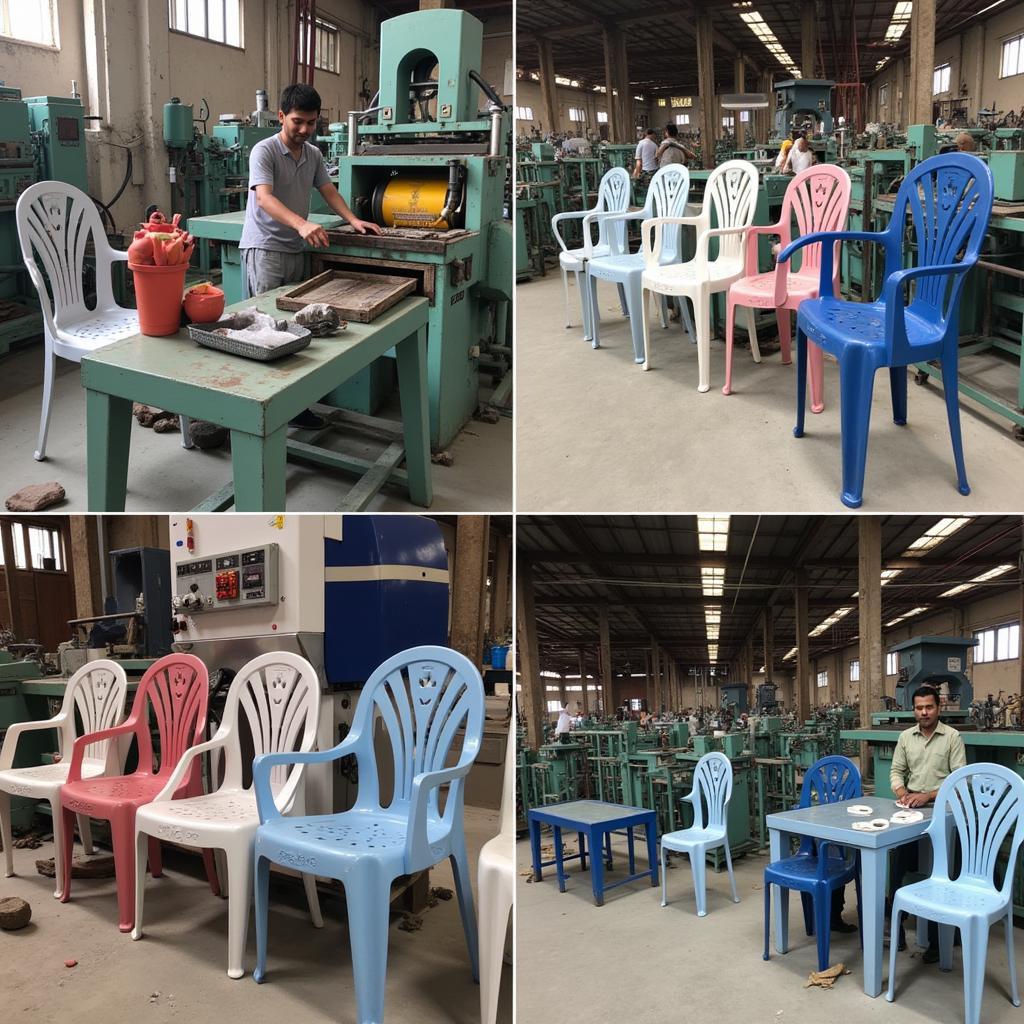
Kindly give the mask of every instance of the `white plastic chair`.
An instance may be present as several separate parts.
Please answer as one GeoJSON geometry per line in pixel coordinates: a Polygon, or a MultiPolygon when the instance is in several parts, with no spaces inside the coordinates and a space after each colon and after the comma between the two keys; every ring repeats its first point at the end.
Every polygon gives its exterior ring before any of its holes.
{"type": "MultiPolygon", "coordinates": [[[[585,210],[560,213],[551,219],[551,230],[561,249],[559,260],[565,298],[566,328],[572,328],[568,287],[568,272],[573,272],[580,299],[585,339],[591,339],[588,296],[581,285],[580,274],[585,268],[585,247],[569,249],[558,228],[560,221],[586,218],[584,232],[589,231],[592,223],[598,224],[598,242],[590,247],[590,255],[607,255],[610,251],[608,229],[604,223],[605,216],[621,214],[627,210],[631,195],[630,176],[624,167],[614,167],[605,173],[600,182],[596,207],[585,210]]],[[[620,221],[611,226],[621,252],[625,238],[625,224],[620,221]]],[[[624,316],[629,314],[623,289],[620,285],[620,301],[624,316]]]]}
{"type": "Polygon", "coordinates": [[[644,335],[644,370],[651,369],[648,292],[689,299],[693,303],[698,353],[699,392],[707,392],[709,387],[711,297],[714,293],[726,291],[731,283],[743,275],[744,236],[754,220],[758,188],[758,170],[751,162],[731,159],[715,168],[707,180],[700,214],[696,216],[652,218],[643,222],[641,234],[645,264],[642,282],[644,297],[642,308],[644,335]],[[697,231],[694,258],[684,264],[660,265],[664,227],[690,225],[697,231]],[[720,239],[717,256],[713,259],[709,256],[712,238],[720,239]],[[712,229],[712,219],[719,225],[712,229]]]}
{"type": "MultiPolygon", "coordinates": [[[[243,713],[249,726],[254,755],[311,750],[315,744],[320,704],[319,682],[314,668],[305,658],[286,652],[259,655],[241,668],[228,690],[221,726],[212,739],[188,749],[162,791],[136,813],[136,852],[134,940],[141,939],[146,859],[150,836],[203,848],[223,849],[228,867],[228,976],[237,979],[245,974],[242,966],[251,906],[254,837],[260,820],[252,784],[245,785],[239,720],[243,713]],[[225,759],[223,779],[214,793],[174,800],[172,796],[185,779],[195,756],[223,750],[225,759]]],[[[305,814],[303,766],[279,766],[273,769],[270,781],[276,807],[284,814],[305,814]]],[[[302,874],[313,926],[323,927],[314,875],[302,874]]]]}
{"type": "Polygon", "coordinates": [[[727,832],[728,805],[731,798],[733,773],[731,763],[726,755],[719,752],[711,752],[700,758],[695,768],[691,793],[684,799],[693,805],[694,822],[691,828],[662,835],[660,851],[662,886],[661,907],[667,906],[667,884],[665,868],[666,850],[688,853],[693,876],[698,917],[706,917],[706,854],[717,847],[723,847],[734,903],[739,902],[734,878],[727,832]]]}
{"type": "Polygon", "coordinates": [[[485,844],[480,853],[478,867],[480,982],[481,1024],[496,1024],[506,933],[514,898],[515,882],[515,800],[514,785],[516,754],[516,718],[514,713],[510,719],[505,757],[499,833],[485,844]]]}
{"type": "MultiPolygon", "coordinates": [[[[127,260],[127,253],[111,248],[92,199],[73,186],[61,181],[42,181],[23,190],[16,205],[16,220],[23,260],[38,294],[44,319],[45,349],[43,403],[35,460],[44,460],[57,356],[78,363],[85,356],[113,342],[139,333],[138,311],[118,306],[112,291],[112,263],[127,260]],[[96,307],[87,308],[83,283],[86,249],[91,237],[95,270],[96,307]],[[36,253],[43,268],[38,267],[36,253]]],[[[183,448],[192,448],[187,418],[179,416],[183,448]]]]}
{"type": "MultiPolygon", "coordinates": [[[[60,800],[60,790],[67,778],[71,762],[71,753],[77,736],[117,726],[123,718],[127,692],[127,680],[123,668],[114,661],[102,659],[88,663],[73,674],[67,684],[59,713],[49,720],[31,721],[13,724],[8,727],[0,753],[0,834],[3,840],[6,878],[14,875],[10,804],[10,794],[49,802],[52,811],[55,857],[55,898],[60,898],[63,873],[63,817],[60,800]],[[51,764],[18,768],[13,767],[19,737],[27,731],[57,729],[61,761],[51,764]],[[76,709],[82,721],[82,733],[77,732],[76,709]]],[[[81,778],[93,778],[117,773],[122,769],[118,743],[104,740],[86,747],[82,765],[81,778]]],[[[85,852],[91,856],[93,850],[89,818],[79,813],[77,819],[85,852]]]]}

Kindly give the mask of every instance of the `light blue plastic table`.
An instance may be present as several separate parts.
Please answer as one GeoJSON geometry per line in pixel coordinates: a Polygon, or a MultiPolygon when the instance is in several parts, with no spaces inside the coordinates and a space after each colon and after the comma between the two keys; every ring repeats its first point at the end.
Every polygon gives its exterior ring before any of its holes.
{"type": "Polygon", "coordinates": [[[658,885],[657,832],[656,811],[593,800],[578,800],[535,808],[528,812],[534,879],[541,881],[543,867],[555,863],[560,892],[565,892],[564,860],[579,859],[583,870],[587,867],[586,843],[589,839],[592,889],[596,906],[603,906],[605,891],[650,875],[652,887],[658,885]],[[611,832],[627,829],[629,876],[606,886],[604,880],[605,861],[601,858],[603,846],[608,868],[612,866],[611,832]],[[649,867],[647,871],[636,872],[633,828],[639,825],[645,828],[649,867]],[[543,822],[553,826],[555,856],[553,861],[541,861],[540,827],[543,822]],[[579,854],[567,857],[563,856],[561,836],[562,829],[578,832],[579,854]]]}
{"type": "MultiPolygon", "coordinates": [[[[861,872],[864,974],[864,992],[875,998],[882,992],[882,975],[884,924],[884,906],[887,882],[888,854],[894,848],[917,840],[926,830],[932,818],[932,807],[921,808],[924,816],[920,822],[902,825],[890,824],[889,828],[876,832],[861,832],[852,828],[853,822],[889,817],[899,808],[892,798],[861,797],[849,800],[767,815],[766,822],[770,835],[770,855],[773,862],[789,854],[789,836],[805,836],[839,843],[859,851],[861,859],[861,872]],[[871,806],[873,814],[864,817],[852,815],[846,809],[852,805],[871,806]]],[[[773,914],[776,925],[776,949],[780,954],[788,951],[788,899],[783,903],[780,888],[776,887],[773,896],[773,914]]],[[[949,814],[947,826],[952,831],[953,819],[949,814]]]]}

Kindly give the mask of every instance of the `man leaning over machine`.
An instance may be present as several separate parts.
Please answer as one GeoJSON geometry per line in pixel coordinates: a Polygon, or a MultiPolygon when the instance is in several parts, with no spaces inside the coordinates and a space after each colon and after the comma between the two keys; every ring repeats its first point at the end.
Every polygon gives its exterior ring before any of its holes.
{"type": "MultiPolygon", "coordinates": [[[[927,684],[916,689],[911,697],[917,725],[901,733],[896,745],[891,766],[890,783],[898,805],[909,808],[919,808],[933,803],[944,779],[956,769],[967,764],[965,745],[958,731],[940,721],[938,691],[927,684]]],[[[906,870],[917,869],[918,844],[913,843],[900,846],[895,852],[892,876],[892,891],[901,887],[906,870]]],[[[939,959],[938,930],[936,922],[928,922],[928,947],[921,959],[926,963],[934,963],[939,959]]],[[[905,935],[901,923],[898,940],[898,950],[906,949],[905,935]]]]}

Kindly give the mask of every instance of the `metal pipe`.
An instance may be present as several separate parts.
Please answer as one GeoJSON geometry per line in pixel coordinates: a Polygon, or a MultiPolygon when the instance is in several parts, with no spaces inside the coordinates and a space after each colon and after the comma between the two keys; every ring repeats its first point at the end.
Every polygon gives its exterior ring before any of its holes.
{"type": "Polygon", "coordinates": [[[488,157],[496,157],[500,156],[501,146],[501,132],[502,110],[500,106],[496,108],[492,106],[490,109],[491,117],[490,144],[488,157]]]}
{"type": "Polygon", "coordinates": [[[348,131],[347,155],[351,157],[356,155],[356,150],[358,134],[358,120],[363,116],[379,112],[381,108],[378,106],[374,106],[361,111],[349,111],[347,115],[348,131]]]}

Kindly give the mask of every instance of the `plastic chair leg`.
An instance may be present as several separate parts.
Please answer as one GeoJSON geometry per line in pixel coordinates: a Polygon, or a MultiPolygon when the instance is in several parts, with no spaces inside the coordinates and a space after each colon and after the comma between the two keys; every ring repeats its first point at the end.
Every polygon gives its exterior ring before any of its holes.
{"type": "Polygon", "coordinates": [[[731,858],[731,854],[728,840],[725,841],[724,848],[725,856],[732,894],[733,902],[738,904],[740,901],[737,893],[731,858]]]}
{"type": "Polygon", "coordinates": [[[59,881],[60,899],[63,904],[70,900],[71,879],[71,866],[73,854],[74,830],[75,813],[61,806],[62,827],[63,839],[62,876],[59,881]]]}
{"type": "Polygon", "coordinates": [[[450,858],[453,870],[461,917],[470,957],[473,981],[479,982],[479,962],[477,924],[474,908],[471,877],[466,850],[460,836],[458,848],[454,848],[450,858]]]}
{"type": "Polygon", "coordinates": [[[961,930],[963,948],[964,982],[965,1024],[979,1024],[983,993],[988,939],[988,925],[982,920],[975,919],[965,928],[961,930]]]}
{"type": "Polygon", "coordinates": [[[756,363],[761,361],[756,328],[756,319],[754,307],[747,307],[747,317],[748,333],[752,355],[756,363]]]}
{"type": "Polygon", "coordinates": [[[689,856],[694,885],[697,910],[697,917],[703,917],[707,915],[706,902],[706,854],[703,847],[699,847],[690,852],[689,856]]]}
{"type": "Polygon", "coordinates": [[[781,363],[790,364],[792,360],[791,351],[791,321],[790,310],[784,307],[776,310],[776,315],[781,354],[781,363]]]}
{"type": "Polygon", "coordinates": [[[588,277],[584,271],[582,282],[580,271],[573,271],[580,303],[583,328],[583,341],[590,341],[592,337],[591,308],[589,297],[588,277]]]}
{"type": "Polygon", "coordinates": [[[1014,952],[1013,921],[1013,911],[1011,902],[1004,924],[1010,977],[1011,999],[1012,1004],[1019,1007],[1021,1003],[1018,986],[1015,956],[1014,952]]]}
{"type": "MultiPolygon", "coordinates": [[[[643,303],[642,292],[642,287],[639,275],[633,275],[628,282],[628,302],[631,310],[636,311],[636,315],[630,316],[630,325],[631,335],[634,351],[634,361],[638,364],[644,363],[644,355],[643,334],[644,330],[643,317],[640,311],[643,303]]],[[[664,296],[661,296],[662,302],[664,302],[664,296]]],[[[664,318],[664,311],[661,312],[664,318]]]]}
{"type": "MultiPolygon", "coordinates": [[[[953,965],[954,929],[953,925],[938,925],[938,936],[940,956],[939,965],[941,970],[947,972],[951,971],[953,965]]],[[[918,941],[922,945],[927,944],[927,922],[925,922],[925,942],[918,941]]]]}
{"type": "Polygon", "coordinates": [[[956,468],[959,492],[963,495],[969,495],[970,489],[966,474],[961,430],[958,385],[957,361],[955,355],[951,358],[943,358],[942,363],[942,374],[947,413],[956,468]]]}
{"type": "Polygon", "coordinates": [[[667,906],[667,888],[666,855],[663,844],[660,848],[661,891],[661,907],[667,906]]]}
{"type": "Polygon", "coordinates": [[[222,895],[220,884],[220,878],[218,873],[215,852],[207,848],[203,848],[202,853],[205,873],[213,895],[219,897],[222,895]]]}
{"type": "Polygon", "coordinates": [[[808,343],[805,335],[798,325],[796,333],[797,363],[796,367],[797,373],[797,385],[796,424],[793,431],[794,437],[801,438],[804,433],[806,398],[806,371],[807,363],[806,352],[808,343]]]}
{"type": "Polygon", "coordinates": [[[584,277],[585,301],[589,309],[589,321],[586,317],[584,322],[589,322],[589,330],[585,331],[585,340],[590,340],[593,349],[600,349],[599,329],[600,317],[597,293],[597,279],[588,273],[584,277]]]}
{"type": "Polygon", "coordinates": [[[831,906],[831,891],[826,888],[821,888],[815,893],[814,904],[815,932],[818,960],[818,971],[824,971],[828,969],[830,952],[831,906]]]}
{"type": "Polygon", "coordinates": [[[190,419],[179,414],[179,420],[182,443],[182,447],[187,450],[191,450],[194,446],[190,433],[190,419]]]}
{"type": "MultiPolygon", "coordinates": [[[[5,878],[14,876],[13,855],[13,843],[11,817],[10,798],[9,794],[5,791],[0,790],[0,837],[3,843],[5,863],[5,878]]],[[[55,822],[54,835],[55,845],[59,842],[57,834],[57,827],[55,822]]]]}
{"type": "Polygon", "coordinates": [[[132,941],[139,941],[143,936],[143,923],[144,893],[146,877],[147,859],[147,853],[150,846],[150,838],[147,833],[140,830],[136,832],[134,847],[135,865],[134,900],[134,919],[131,934],[132,941]]]}
{"type": "Polygon", "coordinates": [[[568,281],[568,274],[565,267],[561,267],[561,273],[563,285],[565,305],[565,326],[567,330],[573,326],[571,322],[571,314],[568,281]]]}
{"type": "Polygon", "coordinates": [[[694,316],[697,333],[698,359],[698,392],[705,393],[710,389],[710,371],[711,295],[701,292],[694,305],[694,316]]]}
{"type": "Polygon", "coordinates": [[[840,394],[842,465],[843,484],[841,498],[844,505],[851,508],[858,508],[862,503],[874,374],[876,368],[855,349],[849,349],[840,363],[840,394]]]}
{"type": "Polygon", "coordinates": [[[90,819],[87,815],[79,814],[77,817],[77,823],[85,854],[90,856],[94,854],[94,849],[92,840],[90,819]]]}
{"type": "Polygon", "coordinates": [[[257,956],[252,978],[258,983],[262,983],[265,978],[268,928],[269,877],[270,863],[267,858],[256,856],[254,867],[254,898],[257,956]]]}
{"type": "Polygon", "coordinates": [[[480,955],[480,995],[482,1024],[496,1024],[505,942],[513,900],[514,881],[494,864],[481,863],[479,873],[480,926],[479,931],[480,955]]]}
{"type": "Polygon", "coordinates": [[[153,878],[158,878],[162,877],[162,852],[159,839],[151,836],[149,839],[149,860],[150,872],[153,878]]]}
{"type": "Polygon", "coordinates": [[[818,345],[808,341],[808,351],[809,371],[811,386],[811,409],[813,414],[819,414],[824,410],[823,387],[823,371],[824,363],[822,351],[818,345]]]}
{"type": "Polygon", "coordinates": [[[238,979],[244,976],[243,961],[247,935],[252,887],[252,855],[248,845],[239,844],[228,861],[228,976],[234,979],[238,979]]]}
{"type": "MultiPolygon", "coordinates": [[[[51,816],[53,824],[55,875],[53,898],[60,899],[63,876],[64,843],[63,832],[63,815],[58,793],[50,799],[51,816]]],[[[5,837],[5,849],[10,848],[5,837]]]]}
{"type": "Polygon", "coordinates": [[[907,368],[902,366],[889,367],[892,406],[893,412],[893,420],[896,425],[905,425],[907,420],[907,368]]]}
{"type": "Polygon", "coordinates": [[[814,905],[811,895],[805,892],[800,893],[802,911],[806,933],[809,937],[815,934],[814,905]]]}
{"type": "Polygon", "coordinates": [[[621,282],[616,285],[621,309],[624,317],[630,317],[630,308],[627,302],[626,292],[623,284],[621,282]]]}
{"type": "Polygon", "coordinates": [[[895,998],[895,990],[896,968],[898,941],[897,937],[899,933],[902,913],[895,904],[892,910],[890,928],[889,982],[886,996],[887,1002],[893,1002],[895,998]]]}
{"type": "Polygon", "coordinates": [[[691,317],[689,302],[685,296],[677,296],[676,301],[680,311],[681,319],[683,322],[691,344],[697,344],[696,332],[693,321],[691,317]]]}
{"type": "Polygon", "coordinates": [[[660,300],[659,307],[660,321],[662,329],[668,329],[668,296],[663,294],[658,296],[660,300]]]}
{"type": "Polygon", "coordinates": [[[645,372],[652,368],[651,358],[650,329],[650,303],[654,294],[641,286],[641,311],[644,361],[642,367],[645,372]]]}
{"type": "Polygon", "coordinates": [[[770,930],[771,908],[771,883],[765,880],[764,889],[764,943],[763,960],[768,961],[770,958],[770,930]]]}
{"type": "Polygon", "coordinates": [[[303,881],[308,908],[313,926],[317,928],[324,928],[324,923],[320,905],[315,876],[310,874],[303,874],[303,881]]]}
{"type": "MultiPolygon", "coordinates": [[[[119,921],[118,928],[122,933],[132,932],[135,897],[135,847],[134,824],[129,815],[118,815],[110,819],[110,823],[116,878],[119,921]]],[[[158,850],[160,844],[150,841],[148,846],[150,858],[153,857],[154,845],[158,850]]]]}
{"type": "Polygon", "coordinates": [[[44,380],[40,426],[37,449],[34,453],[34,458],[38,461],[43,461],[46,457],[45,451],[52,405],[52,394],[55,371],[56,357],[52,349],[52,342],[47,334],[45,341],[46,352],[44,358],[44,380]]]}
{"type": "Polygon", "coordinates": [[[376,865],[370,864],[348,875],[345,880],[345,894],[348,911],[349,932],[356,996],[358,1024],[382,1024],[383,1018],[388,942],[390,880],[382,876],[376,865]]]}
{"type": "Polygon", "coordinates": [[[730,292],[727,297],[726,310],[726,344],[725,367],[725,383],[722,389],[723,395],[731,395],[731,383],[736,305],[730,292]]]}

